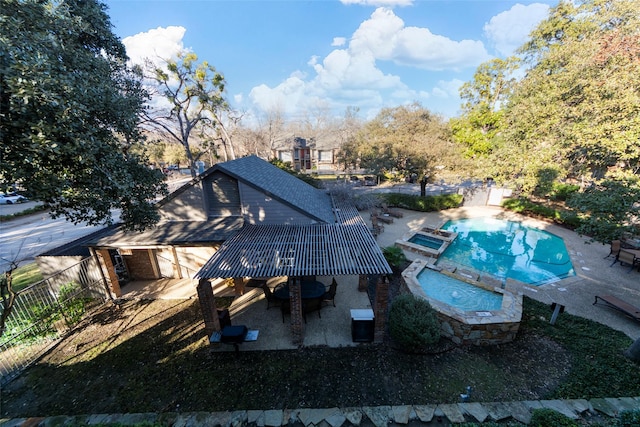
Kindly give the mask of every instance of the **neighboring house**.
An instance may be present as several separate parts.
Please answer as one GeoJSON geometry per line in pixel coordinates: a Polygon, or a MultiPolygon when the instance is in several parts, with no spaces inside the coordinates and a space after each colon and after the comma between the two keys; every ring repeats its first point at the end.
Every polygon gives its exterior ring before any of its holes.
{"type": "Polygon", "coordinates": [[[324,136],[307,139],[300,137],[291,137],[284,140],[279,144],[274,147],[273,152],[274,157],[284,162],[290,162],[292,166],[295,170],[307,172],[332,173],[338,170],[337,155],[340,148],[340,141],[329,134],[324,136]]]}
{"type": "MultiPolygon", "coordinates": [[[[246,278],[322,276],[361,276],[390,274],[391,270],[368,227],[355,208],[347,202],[335,202],[327,192],[313,187],[256,156],[250,156],[215,165],[158,203],[161,220],[155,227],[142,232],[125,231],[120,227],[109,228],[82,241],[99,265],[112,296],[121,297],[121,284],[131,280],[170,278],[194,278],[199,280],[197,288],[208,334],[219,327],[210,279],[233,279],[241,291],[246,278]]],[[[72,255],[69,251],[53,252],[48,259],[49,266],[54,255],[72,255]]]]}

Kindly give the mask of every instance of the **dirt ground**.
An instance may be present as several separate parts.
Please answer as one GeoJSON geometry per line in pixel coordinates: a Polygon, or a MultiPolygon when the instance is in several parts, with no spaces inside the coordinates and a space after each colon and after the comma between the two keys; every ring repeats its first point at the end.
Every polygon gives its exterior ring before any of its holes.
{"type": "Polygon", "coordinates": [[[211,411],[241,409],[267,409],[340,407],[458,402],[468,386],[472,386],[472,400],[479,401],[533,400],[543,398],[565,378],[571,367],[570,355],[552,340],[522,331],[513,343],[489,347],[457,347],[445,342],[426,354],[406,354],[398,351],[390,342],[345,348],[303,348],[298,350],[227,353],[213,353],[209,351],[197,300],[157,300],[153,301],[127,301],[117,305],[106,305],[97,310],[57,347],[3,390],[1,398],[3,417],[14,417],[136,412],[211,411]]]}

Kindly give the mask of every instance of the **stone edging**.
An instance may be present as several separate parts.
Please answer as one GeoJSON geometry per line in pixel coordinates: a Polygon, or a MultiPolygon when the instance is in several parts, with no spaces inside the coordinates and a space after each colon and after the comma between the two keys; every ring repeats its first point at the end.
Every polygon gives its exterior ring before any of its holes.
{"type": "Polygon", "coordinates": [[[108,414],[77,416],[66,416],[0,419],[0,427],[9,427],[83,425],[118,423],[123,426],[145,423],[156,423],[164,426],[181,427],[211,426],[232,427],[252,426],[261,427],[278,427],[296,424],[307,426],[316,426],[322,423],[330,427],[355,426],[386,427],[390,424],[408,424],[409,422],[436,423],[448,422],[452,423],[514,420],[526,424],[530,422],[532,410],[542,408],[552,409],[573,419],[606,418],[615,418],[623,411],[640,410],[640,397],[613,398],[523,401],[509,402],[467,402],[452,404],[411,405],[343,408],[275,410],[250,410],[219,412],[108,414]]]}

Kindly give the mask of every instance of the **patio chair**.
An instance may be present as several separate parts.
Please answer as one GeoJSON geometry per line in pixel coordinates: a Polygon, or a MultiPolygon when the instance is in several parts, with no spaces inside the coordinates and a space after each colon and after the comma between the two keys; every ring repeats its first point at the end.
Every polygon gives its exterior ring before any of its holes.
{"type": "Polygon", "coordinates": [[[331,302],[335,308],[335,302],[335,297],[337,289],[337,283],[334,277],[328,291],[324,294],[322,302],[327,304],[331,302]]]}
{"type": "Polygon", "coordinates": [[[302,311],[304,322],[307,323],[307,319],[306,314],[315,311],[319,312],[318,313],[318,317],[321,318],[321,312],[323,297],[317,298],[302,299],[302,311]]]}
{"type": "Polygon", "coordinates": [[[640,321],[640,308],[634,306],[614,296],[610,295],[602,295],[600,296],[596,295],[593,305],[597,304],[599,300],[609,307],[617,310],[622,312],[637,321],[640,321]]]}
{"type": "Polygon", "coordinates": [[[272,306],[270,305],[276,306],[280,305],[280,300],[276,298],[275,297],[272,290],[271,289],[265,282],[261,287],[263,290],[265,297],[267,301],[267,310],[272,306]]]}
{"type": "Polygon", "coordinates": [[[604,258],[609,258],[612,254],[616,259],[621,249],[621,241],[619,240],[613,240],[610,245],[610,250],[609,254],[604,258]]]}
{"type": "Polygon", "coordinates": [[[615,262],[619,262],[622,265],[626,264],[630,266],[630,272],[635,266],[640,264],[640,258],[637,258],[634,253],[627,251],[624,249],[620,249],[615,262]]]}

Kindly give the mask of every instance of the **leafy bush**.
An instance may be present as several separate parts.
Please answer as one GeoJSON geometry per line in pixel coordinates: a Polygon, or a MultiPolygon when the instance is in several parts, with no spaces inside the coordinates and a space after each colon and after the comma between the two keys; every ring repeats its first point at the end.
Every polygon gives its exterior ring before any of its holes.
{"type": "Polygon", "coordinates": [[[458,194],[431,196],[426,196],[424,197],[413,195],[397,193],[386,193],[379,196],[384,199],[388,205],[417,211],[426,212],[437,211],[447,209],[455,208],[459,207],[463,200],[463,196],[458,194]]]}
{"type": "Polygon", "coordinates": [[[506,209],[525,215],[536,217],[540,217],[549,219],[557,223],[562,224],[572,229],[577,228],[581,223],[580,217],[568,210],[557,210],[554,208],[530,201],[529,199],[523,198],[512,198],[503,201],[502,206],[506,209]]]}
{"type": "Polygon", "coordinates": [[[86,304],[87,300],[81,296],[82,289],[78,283],[70,282],[61,287],[58,298],[60,302],[62,313],[67,323],[72,326],[79,322],[86,311],[86,304]]]}
{"type": "Polygon", "coordinates": [[[571,194],[576,193],[580,189],[579,185],[566,184],[560,183],[554,183],[552,190],[550,194],[550,199],[558,201],[566,201],[571,194]]]}
{"type": "Polygon", "coordinates": [[[402,249],[396,246],[391,246],[383,248],[383,253],[387,261],[392,268],[392,269],[396,270],[403,266],[406,263],[407,259],[402,249]]]}
{"type": "Polygon", "coordinates": [[[623,411],[620,413],[619,426],[640,426],[640,410],[634,410],[632,411],[623,411]]]}
{"type": "Polygon", "coordinates": [[[551,426],[558,427],[579,427],[576,421],[554,410],[546,408],[538,409],[533,410],[531,420],[528,426],[535,427],[547,427],[551,426]]]}
{"type": "Polygon", "coordinates": [[[402,349],[409,352],[418,351],[438,342],[440,337],[440,325],[434,310],[428,302],[411,294],[402,294],[394,299],[392,303],[389,315],[389,328],[391,337],[398,346],[402,349]]]}

